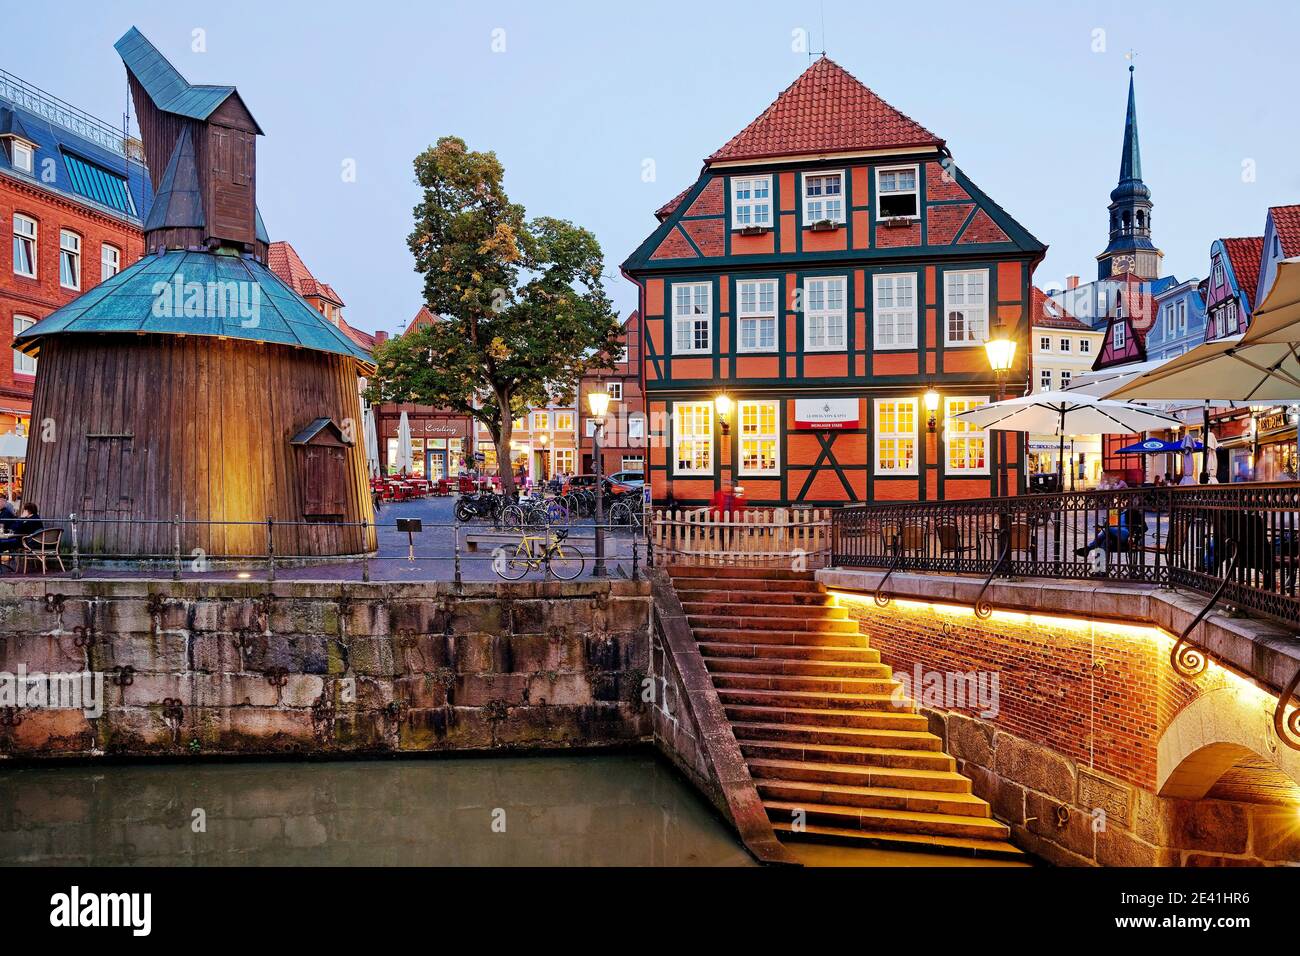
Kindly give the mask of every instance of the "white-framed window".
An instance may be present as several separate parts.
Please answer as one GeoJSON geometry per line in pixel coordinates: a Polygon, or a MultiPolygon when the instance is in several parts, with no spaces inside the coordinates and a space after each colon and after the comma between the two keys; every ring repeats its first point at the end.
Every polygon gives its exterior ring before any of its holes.
{"type": "Polygon", "coordinates": [[[76,233],[66,229],[60,231],[60,285],[71,290],[79,290],[81,286],[81,237],[76,233]]]}
{"type": "Polygon", "coordinates": [[[945,324],[945,346],[978,345],[987,339],[988,296],[988,272],[982,270],[949,271],[945,273],[944,306],[946,319],[945,324]]]}
{"type": "Polygon", "coordinates": [[[32,147],[28,144],[13,138],[11,142],[12,150],[12,167],[27,174],[33,174],[34,164],[34,156],[32,147]]]}
{"type": "Polygon", "coordinates": [[[1181,299],[1177,304],[1177,331],[1179,335],[1184,334],[1187,330],[1187,302],[1181,299]]]}
{"type": "Polygon", "coordinates": [[[737,404],[738,419],[740,428],[739,443],[739,474],[743,476],[779,475],[779,441],[780,403],[776,401],[742,401],[737,404]]]}
{"type": "Polygon", "coordinates": [[[605,383],[606,389],[610,397],[611,402],[621,401],[623,397],[623,383],[620,381],[610,381],[605,383]]]}
{"type": "Polygon", "coordinates": [[[645,418],[638,416],[633,416],[628,418],[627,425],[627,436],[629,440],[642,440],[645,436],[645,418]]]}
{"type": "Polygon", "coordinates": [[[1046,352],[1051,350],[1051,340],[1050,336],[1040,336],[1040,351],[1046,352]]]}
{"type": "Polygon", "coordinates": [[[1045,369],[1040,369],[1040,390],[1050,391],[1052,387],[1052,370],[1043,368],[1045,369]]]}
{"type": "Polygon", "coordinates": [[[1124,348],[1126,341],[1126,331],[1125,326],[1121,323],[1114,325],[1112,336],[1112,341],[1114,349],[1118,350],[1124,348]]]}
{"type": "Polygon", "coordinates": [[[1079,353],[1086,354],[1090,353],[1091,342],[1087,339],[1080,339],[1079,344],[1079,353]]]}
{"type": "Polygon", "coordinates": [[[20,214],[13,214],[13,269],[15,274],[35,278],[37,274],[38,227],[35,220],[20,214]]]}
{"type": "Polygon", "coordinates": [[[1071,340],[1067,338],[1060,338],[1060,352],[1067,353],[1071,351],[1071,340]]]}
{"type": "Polygon", "coordinates": [[[571,448],[557,448],[553,450],[554,454],[554,471],[558,474],[573,474],[575,470],[575,450],[571,448]]]}
{"type": "Polygon", "coordinates": [[[1225,321],[1225,328],[1226,332],[1231,333],[1236,330],[1237,320],[1237,304],[1235,299],[1230,299],[1224,309],[1225,321]]]}
{"type": "Polygon", "coordinates": [[[1214,285],[1221,285],[1224,280],[1224,272],[1222,262],[1216,258],[1213,269],[1213,281],[1214,285]]]}
{"type": "Polygon", "coordinates": [[[712,317],[712,283],[676,283],[672,285],[673,299],[673,353],[706,352],[711,349],[712,339],[711,331],[712,317]]]}
{"type": "Polygon", "coordinates": [[[875,443],[876,474],[916,475],[917,471],[916,453],[917,431],[917,400],[913,398],[881,399],[876,402],[875,443]]]}
{"type": "Polygon", "coordinates": [[[558,432],[567,432],[573,430],[574,421],[572,412],[564,411],[557,411],[555,414],[555,430],[558,432]]]}
{"type": "Polygon", "coordinates": [[[674,475],[713,475],[713,402],[701,402],[679,402],[674,405],[673,434],[674,475]]]}
{"type": "Polygon", "coordinates": [[[874,314],[873,319],[875,349],[910,349],[916,347],[917,311],[914,273],[873,275],[874,314]]]}
{"type": "Polygon", "coordinates": [[[1072,371],[1068,369],[1063,369],[1060,373],[1061,389],[1067,389],[1071,383],[1072,375],[1072,371]]]}
{"type": "Polygon", "coordinates": [[[914,165],[901,167],[879,168],[876,172],[877,198],[877,219],[882,220],[900,217],[911,218],[919,218],[919,204],[918,167],[914,165]]]}
{"type": "Polygon", "coordinates": [[[621,471],[627,471],[640,472],[644,473],[644,456],[623,456],[621,460],[621,471]]]}
{"type": "Polygon", "coordinates": [[[810,225],[824,221],[844,223],[843,187],[844,175],[842,171],[833,172],[803,173],[804,198],[804,225],[810,225]]]}
{"type": "Polygon", "coordinates": [[[549,413],[544,411],[533,412],[532,419],[532,431],[547,431],[549,428],[549,413]]]}
{"type": "Polygon", "coordinates": [[[777,314],[777,280],[772,279],[744,280],[737,282],[737,304],[738,352],[768,352],[776,350],[777,314]]]}
{"type": "Polygon", "coordinates": [[[846,348],[847,308],[847,279],[843,277],[807,278],[804,283],[804,347],[806,351],[842,350],[846,348]]]}
{"type": "Polygon", "coordinates": [[[771,176],[758,176],[756,177],[735,177],[731,178],[732,198],[732,223],[733,229],[756,227],[770,228],[772,224],[772,199],[771,194],[772,180],[771,176]]]}
{"type": "Polygon", "coordinates": [[[590,438],[594,436],[600,420],[589,417],[585,419],[585,425],[586,437],[590,438]]]}
{"type": "Polygon", "coordinates": [[[1172,336],[1175,334],[1176,325],[1175,312],[1175,307],[1172,303],[1165,306],[1164,310],[1165,318],[1166,336],[1172,336]]]}
{"type": "MultiPolygon", "coordinates": [[[[34,375],[36,371],[37,360],[14,349],[13,354],[13,372],[34,375]]],[[[36,322],[35,318],[15,314],[13,318],[13,333],[15,337],[33,326],[36,322]]]]}
{"type": "Polygon", "coordinates": [[[101,281],[106,280],[120,272],[121,266],[121,251],[116,247],[105,242],[101,247],[101,281]]]}
{"type": "Polygon", "coordinates": [[[955,416],[986,404],[987,396],[977,397],[950,397],[945,399],[945,426],[946,470],[948,474],[987,474],[989,470],[987,457],[988,433],[955,416]]]}

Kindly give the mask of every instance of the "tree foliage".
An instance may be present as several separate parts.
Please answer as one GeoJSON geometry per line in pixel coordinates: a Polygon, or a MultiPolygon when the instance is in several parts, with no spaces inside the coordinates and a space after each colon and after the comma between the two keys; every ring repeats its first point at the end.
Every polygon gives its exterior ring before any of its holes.
{"type": "Polygon", "coordinates": [[[513,490],[510,462],[511,421],[527,408],[572,400],[579,379],[588,369],[610,367],[619,347],[620,323],[603,289],[603,254],[594,234],[568,221],[547,217],[527,219],[523,206],[511,202],[503,187],[504,169],[494,153],[469,151],[463,139],[447,136],[417,156],[413,166],[424,196],[414,210],[414,228],[407,241],[424,280],[425,302],[436,321],[382,344],[376,351],[378,370],[370,391],[371,400],[422,403],[468,413],[486,426],[494,441],[506,491],[513,490]]]}

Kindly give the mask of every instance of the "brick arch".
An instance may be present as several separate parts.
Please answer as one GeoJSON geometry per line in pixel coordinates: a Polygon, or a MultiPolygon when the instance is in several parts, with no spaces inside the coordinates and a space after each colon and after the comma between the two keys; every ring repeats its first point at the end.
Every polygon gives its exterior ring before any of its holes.
{"type": "Polygon", "coordinates": [[[1277,700],[1250,685],[1232,683],[1203,693],[1180,710],[1160,736],[1157,747],[1157,793],[1163,797],[1196,800],[1210,795],[1230,771],[1264,790],[1279,790],[1300,785],[1300,753],[1283,745],[1274,735],[1272,715],[1277,700]]]}

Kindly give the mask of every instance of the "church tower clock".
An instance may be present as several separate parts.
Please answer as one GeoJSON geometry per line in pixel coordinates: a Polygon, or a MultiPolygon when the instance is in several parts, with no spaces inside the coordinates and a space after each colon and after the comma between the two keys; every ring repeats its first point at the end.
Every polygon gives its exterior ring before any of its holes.
{"type": "Polygon", "coordinates": [[[1130,74],[1127,111],[1118,184],[1110,194],[1109,215],[1109,244],[1098,257],[1098,279],[1105,279],[1130,273],[1147,280],[1159,277],[1163,254],[1151,241],[1151,192],[1142,180],[1141,164],[1133,73],[1134,67],[1129,65],[1130,74]]]}

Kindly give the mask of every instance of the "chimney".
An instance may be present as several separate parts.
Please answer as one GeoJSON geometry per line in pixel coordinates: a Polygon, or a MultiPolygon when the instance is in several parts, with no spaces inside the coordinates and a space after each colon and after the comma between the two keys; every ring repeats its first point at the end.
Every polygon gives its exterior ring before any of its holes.
{"type": "Polygon", "coordinates": [[[388,340],[390,334],[386,331],[380,330],[374,333],[375,344],[378,345],[382,344],[388,340]]]}
{"type": "Polygon", "coordinates": [[[1080,276],[1076,275],[1069,275],[1066,279],[1066,284],[1067,290],[1072,290],[1077,289],[1080,283],[1080,276]]]}

